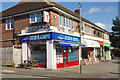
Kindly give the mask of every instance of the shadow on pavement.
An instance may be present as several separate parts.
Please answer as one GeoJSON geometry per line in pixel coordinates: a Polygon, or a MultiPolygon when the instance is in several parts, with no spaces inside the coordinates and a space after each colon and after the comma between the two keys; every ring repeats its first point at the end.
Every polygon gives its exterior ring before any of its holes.
{"type": "Polygon", "coordinates": [[[111,63],[120,64],[119,60],[118,62],[113,62],[111,63]]]}
{"type": "Polygon", "coordinates": [[[115,74],[120,75],[120,73],[110,72],[110,74],[115,74]]]}

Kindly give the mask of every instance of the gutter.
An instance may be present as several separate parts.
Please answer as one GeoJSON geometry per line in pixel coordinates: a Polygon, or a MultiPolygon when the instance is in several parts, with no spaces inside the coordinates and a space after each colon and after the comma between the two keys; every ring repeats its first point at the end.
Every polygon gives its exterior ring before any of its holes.
{"type": "MultiPolygon", "coordinates": [[[[14,17],[28,14],[40,11],[49,10],[50,9],[58,11],[60,13],[66,14],[65,15],[73,18],[79,21],[79,18],[76,17],[72,15],[67,13],[68,12],[63,11],[56,7],[54,7],[54,4],[51,4],[49,7],[45,8],[32,11],[25,12],[23,13],[17,14],[10,16],[0,18],[0,20],[3,19],[11,18],[14,17]]],[[[110,33],[106,31],[96,27],[94,27],[102,31],[107,33],[108,34],[110,33]]],[[[90,23],[88,23],[94,26],[93,24],[94,24],[95,23],[92,24],[90,23]]],[[[83,21],[87,23],[89,22],[83,21]]]]}
{"type": "Polygon", "coordinates": [[[49,7],[45,8],[32,11],[25,12],[23,13],[17,14],[10,16],[0,18],[0,19],[4,19],[14,17],[24,15],[36,12],[46,10],[51,9],[53,7],[49,7]]]}
{"type": "Polygon", "coordinates": [[[7,39],[9,40],[4,40],[0,41],[1,42],[13,41],[17,40],[15,39],[7,39]]]}

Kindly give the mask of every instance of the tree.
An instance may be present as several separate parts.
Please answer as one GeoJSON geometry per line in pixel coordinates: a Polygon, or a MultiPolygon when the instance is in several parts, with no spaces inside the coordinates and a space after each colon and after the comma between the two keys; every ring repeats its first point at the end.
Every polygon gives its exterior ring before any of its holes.
{"type": "Polygon", "coordinates": [[[120,48],[120,20],[117,16],[115,20],[113,18],[113,22],[112,31],[113,31],[111,37],[111,45],[115,47],[116,48],[120,48]]]}

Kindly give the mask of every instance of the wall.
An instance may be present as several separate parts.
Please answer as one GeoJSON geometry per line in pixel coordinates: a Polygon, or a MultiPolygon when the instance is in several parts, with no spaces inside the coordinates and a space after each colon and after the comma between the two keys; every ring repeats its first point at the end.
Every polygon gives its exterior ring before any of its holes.
{"type": "MultiPolygon", "coordinates": [[[[17,34],[18,36],[21,32],[21,30],[24,30],[27,25],[30,24],[29,15],[30,14],[26,15],[25,15],[14,17],[15,23],[15,31],[17,34]]],[[[2,40],[10,40],[11,39],[12,40],[13,38],[13,30],[6,30],[6,21],[4,18],[2,21],[2,40]],[[9,33],[9,34],[8,35],[8,33],[9,33]]],[[[8,42],[2,42],[2,47],[6,47],[9,46],[9,47],[13,46],[13,41],[6,41],[8,42]]],[[[18,41],[14,42],[17,44],[18,44],[18,41]]]]}
{"type": "Polygon", "coordinates": [[[59,24],[59,14],[55,13],[57,12],[50,11],[50,25],[53,26],[57,27],[59,24]],[[56,19],[55,17],[56,15],[56,19]]]}

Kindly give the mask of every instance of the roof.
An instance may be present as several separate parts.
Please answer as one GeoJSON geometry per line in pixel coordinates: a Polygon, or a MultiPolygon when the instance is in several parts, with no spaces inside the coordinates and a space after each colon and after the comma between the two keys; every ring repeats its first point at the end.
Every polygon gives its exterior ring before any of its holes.
{"type": "MultiPolygon", "coordinates": [[[[16,5],[4,11],[2,11],[2,17],[12,16],[13,15],[27,12],[36,10],[49,7],[52,6],[56,7],[74,16],[78,18],[79,18],[79,14],[76,13],[64,7],[57,3],[52,1],[50,2],[49,2],[46,0],[45,1],[43,0],[45,2],[20,2],[16,5]],[[34,3],[34,7],[33,5],[34,3]]],[[[90,21],[82,17],[82,20],[91,24],[98,27],[99,28],[106,32],[108,32],[90,21]]]]}
{"type": "Polygon", "coordinates": [[[49,6],[52,6],[50,5],[45,2],[24,2],[24,3],[16,5],[2,12],[2,17],[5,17],[13,15],[22,13],[35,10],[45,8],[49,6]],[[34,7],[33,5],[34,3],[34,7]],[[43,5],[40,5],[41,4],[43,5]]]}

